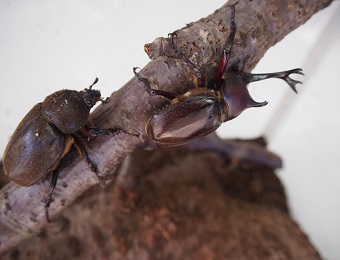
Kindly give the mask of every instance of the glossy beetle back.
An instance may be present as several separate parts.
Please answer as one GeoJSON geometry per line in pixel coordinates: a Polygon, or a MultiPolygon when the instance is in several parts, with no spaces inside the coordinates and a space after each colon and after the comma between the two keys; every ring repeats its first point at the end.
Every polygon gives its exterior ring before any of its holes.
{"type": "Polygon", "coordinates": [[[58,162],[65,148],[65,138],[55,127],[49,124],[40,116],[42,107],[41,102],[33,107],[29,113],[24,118],[15,131],[6,148],[3,158],[3,164],[5,172],[9,179],[18,184],[24,186],[32,185],[42,179],[49,171],[53,170],[53,166],[58,162]]]}
{"type": "Polygon", "coordinates": [[[86,124],[88,119],[91,107],[86,104],[83,98],[79,94],[80,92],[72,90],[62,90],[52,94],[47,97],[42,104],[43,111],[43,115],[47,120],[49,122],[55,125],[62,133],[67,134],[74,133],[86,124]]]}
{"type": "Polygon", "coordinates": [[[221,112],[219,103],[214,95],[199,95],[197,96],[192,96],[181,102],[176,104],[176,106],[168,106],[167,109],[162,110],[157,114],[151,117],[146,129],[148,136],[154,140],[158,146],[165,147],[179,145],[185,143],[189,140],[192,140],[203,136],[213,131],[219,127],[222,122],[221,117],[221,112]]]}

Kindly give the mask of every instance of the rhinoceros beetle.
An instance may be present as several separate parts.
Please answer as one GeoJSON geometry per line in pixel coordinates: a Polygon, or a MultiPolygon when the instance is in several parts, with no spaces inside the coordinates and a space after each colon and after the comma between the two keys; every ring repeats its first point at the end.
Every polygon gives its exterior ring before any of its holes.
{"type": "Polygon", "coordinates": [[[45,206],[47,219],[49,222],[48,212],[48,208],[51,202],[53,192],[56,186],[58,178],[58,167],[62,158],[69,152],[73,144],[78,151],[86,160],[92,171],[98,175],[98,169],[89,157],[84,146],[83,137],[91,137],[122,132],[135,135],[139,135],[125,130],[119,127],[114,127],[106,129],[95,128],[89,121],[89,114],[92,107],[99,101],[103,103],[109,102],[108,98],[104,100],[101,96],[100,91],[92,89],[93,85],[97,83],[98,79],[97,77],[92,85],[82,91],[68,90],[64,90],[58,91],[46,97],[44,101],[35,105],[22,120],[13,134],[5,150],[3,158],[3,165],[5,173],[11,181],[22,186],[30,186],[42,180],[50,173],[52,173],[52,177],[48,194],[45,206]]]}
{"type": "MultiPolygon", "coordinates": [[[[255,102],[251,97],[247,88],[248,83],[269,78],[279,78],[285,81],[296,92],[295,84],[302,82],[289,78],[290,73],[303,74],[301,69],[294,69],[281,72],[261,74],[251,74],[243,71],[247,57],[244,58],[242,70],[235,70],[225,71],[230,57],[234,39],[236,33],[235,14],[235,5],[230,6],[232,12],[231,19],[230,32],[223,50],[215,78],[211,86],[194,88],[181,95],[169,92],[152,88],[148,80],[137,73],[135,67],[133,70],[139,81],[143,83],[145,89],[149,94],[163,96],[171,101],[169,105],[157,113],[150,117],[145,126],[146,133],[159,147],[168,147],[183,144],[208,134],[217,129],[222,123],[233,119],[240,115],[245,109],[252,107],[260,107],[265,106],[268,102],[255,102]]],[[[195,73],[199,80],[203,80],[203,75],[194,63],[179,50],[175,47],[174,40],[175,32],[169,35],[169,41],[173,49],[191,68],[195,73]]]]}

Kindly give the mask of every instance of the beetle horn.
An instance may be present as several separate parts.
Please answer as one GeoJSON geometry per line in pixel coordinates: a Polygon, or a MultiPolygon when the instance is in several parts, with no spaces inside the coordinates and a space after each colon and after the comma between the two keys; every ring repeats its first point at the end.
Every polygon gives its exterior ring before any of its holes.
{"type": "Polygon", "coordinates": [[[304,75],[302,71],[302,69],[299,68],[286,71],[272,73],[254,74],[253,74],[242,72],[242,78],[246,85],[247,84],[253,82],[262,80],[270,78],[278,78],[284,80],[291,88],[296,94],[297,92],[296,85],[298,84],[302,84],[302,82],[300,81],[295,80],[289,77],[291,73],[292,74],[297,74],[304,75]]]}
{"type": "Polygon", "coordinates": [[[226,87],[225,87],[223,96],[224,101],[227,105],[228,109],[228,121],[236,117],[242,113],[246,109],[253,107],[261,107],[267,105],[266,101],[262,102],[258,102],[254,101],[250,94],[246,85],[239,76],[231,74],[226,82],[226,87]]]}
{"type": "Polygon", "coordinates": [[[253,100],[246,88],[244,88],[244,91],[237,93],[232,93],[236,95],[232,95],[224,98],[225,101],[228,105],[228,120],[230,120],[237,117],[238,116],[246,109],[254,107],[261,107],[267,105],[268,103],[267,101],[261,102],[257,102],[253,100]]]}
{"type": "Polygon", "coordinates": [[[262,107],[268,104],[268,102],[266,101],[262,102],[258,102],[254,101],[251,97],[248,101],[248,103],[246,105],[245,109],[253,107],[262,107]]]}

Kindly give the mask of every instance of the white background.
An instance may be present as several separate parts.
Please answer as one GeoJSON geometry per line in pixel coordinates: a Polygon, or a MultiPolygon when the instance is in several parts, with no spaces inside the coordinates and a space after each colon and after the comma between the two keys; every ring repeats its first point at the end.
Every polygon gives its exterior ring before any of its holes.
{"type": "MultiPolygon", "coordinates": [[[[19,122],[34,104],[42,101],[47,95],[64,88],[80,90],[92,83],[96,76],[100,79],[97,87],[102,90],[103,96],[108,96],[114,90],[122,86],[133,76],[132,67],[136,66],[143,67],[149,60],[143,49],[144,44],[208,15],[224,4],[225,0],[201,1],[190,0],[186,1],[173,0],[169,1],[152,0],[134,1],[97,1],[83,0],[37,1],[8,1],[0,0],[0,79],[1,84],[0,107],[0,155],[4,150],[7,142],[19,122]]],[[[298,86],[299,95],[293,95],[285,83],[274,79],[252,84],[250,91],[255,100],[270,102],[266,107],[246,111],[238,118],[221,126],[218,133],[225,137],[251,138],[266,134],[270,142],[270,149],[281,155],[284,160],[284,168],[277,173],[285,185],[292,215],[326,259],[340,259],[340,172],[339,168],[340,124],[339,116],[340,106],[340,64],[340,33],[337,27],[340,23],[340,2],[334,2],[332,6],[314,16],[311,20],[289,35],[281,42],[269,50],[254,71],[255,73],[280,71],[299,67],[303,68],[306,76],[301,78],[305,84],[298,86]]]]}

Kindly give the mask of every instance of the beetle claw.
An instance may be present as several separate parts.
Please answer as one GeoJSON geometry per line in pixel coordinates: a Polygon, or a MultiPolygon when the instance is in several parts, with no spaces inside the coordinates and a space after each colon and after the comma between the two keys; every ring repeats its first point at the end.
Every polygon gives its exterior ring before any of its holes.
{"type": "Polygon", "coordinates": [[[304,75],[302,71],[302,69],[298,68],[299,69],[294,69],[286,72],[281,78],[290,86],[295,93],[298,93],[296,88],[296,84],[302,84],[302,82],[300,81],[295,80],[289,77],[290,74],[297,74],[304,75]]]}

